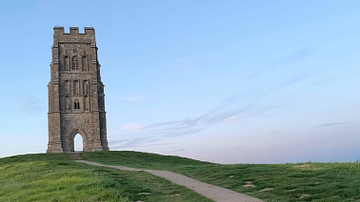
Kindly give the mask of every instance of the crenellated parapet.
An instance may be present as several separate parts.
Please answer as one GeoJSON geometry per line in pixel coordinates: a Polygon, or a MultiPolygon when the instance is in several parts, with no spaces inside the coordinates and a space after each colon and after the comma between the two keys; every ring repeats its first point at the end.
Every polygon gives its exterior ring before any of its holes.
{"type": "Polygon", "coordinates": [[[54,46],[58,43],[89,43],[94,46],[96,46],[95,39],[95,31],[93,27],[84,27],[84,31],[83,33],[79,33],[79,28],[77,27],[70,27],[70,32],[68,33],[65,32],[64,27],[60,26],[56,26],[52,29],[54,29],[54,46]]]}
{"type": "Polygon", "coordinates": [[[64,28],[65,27],[60,26],[56,26],[52,29],[54,29],[54,34],[61,35],[59,34],[66,35],[93,35],[93,36],[95,35],[94,30],[94,28],[92,27],[84,27],[84,33],[79,33],[79,28],[77,27],[70,27],[70,33],[65,33],[64,28]]]}

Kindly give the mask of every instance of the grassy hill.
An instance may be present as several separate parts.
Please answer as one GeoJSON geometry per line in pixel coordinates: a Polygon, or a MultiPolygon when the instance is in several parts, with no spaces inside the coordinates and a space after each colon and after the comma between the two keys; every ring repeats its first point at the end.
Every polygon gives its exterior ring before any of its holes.
{"type": "Polygon", "coordinates": [[[122,171],[100,167],[92,166],[70,160],[66,154],[40,154],[36,155],[26,155],[4,158],[0,159],[0,201],[3,202],[7,201],[11,202],[18,201],[70,201],[88,202],[97,201],[117,201],[121,202],[130,201],[191,201],[195,202],[200,201],[207,202],[211,201],[186,188],[173,184],[168,181],[144,172],[140,172],[122,171]]]}
{"type": "Polygon", "coordinates": [[[343,201],[360,201],[360,163],[314,163],[284,164],[247,164],[225,165],[197,161],[195,160],[171,156],[165,156],[153,154],[132,152],[120,152],[110,151],[110,152],[82,153],[83,159],[89,160],[111,165],[120,165],[138,168],[159,169],[173,171],[202,181],[256,197],[270,202],[295,201],[332,201],[336,202],[343,201]]]}
{"type": "MultiPolygon", "coordinates": [[[[267,201],[360,201],[360,163],[311,163],[289,164],[247,164],[225,165],[203,162],[185,158],[136,152],[121,152],[111,151],[109,152],[94,152],[81,154],[83,159],[111,165],[120,165],[138,168],[157,169],[174,171],[205,182],[257,197],[267,201]]],[[[187,189],[173,184],[168,181],[144,172],[123,171],[77,163],[71,160],[64,154],[40,154],[16,156],[0,159],[0,201],[211,201],[187,189]]]]}

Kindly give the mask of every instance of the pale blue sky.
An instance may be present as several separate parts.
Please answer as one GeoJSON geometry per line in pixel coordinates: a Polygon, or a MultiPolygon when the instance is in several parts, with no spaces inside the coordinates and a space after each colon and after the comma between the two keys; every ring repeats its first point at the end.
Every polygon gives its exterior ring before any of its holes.
{"type": "Polygon", "coordinates": [[[187,0],[89,1],[40,1],[0,0],[0,71],[0,157],[24,153],[44,153],[47,147],[47,86],[49,79],[53,26],[64,26],[67,33],[70,27],[79,27],[80,31],[90,26],[95,28],[102,79],[105,85],[108,134],[109,145],[112,150],[131,150],[183,156],[221,163],[276,163],[314,161],[354,161],[360,157],[360,1],[301,0],[295,1],[187,0]]]}

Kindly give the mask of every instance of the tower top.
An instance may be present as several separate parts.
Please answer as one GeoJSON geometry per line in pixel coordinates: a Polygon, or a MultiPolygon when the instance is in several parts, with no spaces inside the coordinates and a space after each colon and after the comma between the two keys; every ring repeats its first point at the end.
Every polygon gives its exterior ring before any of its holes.
{"type": "Polygon", "coordinates": [[[56,26],[52,29],[54,29],[54,34],[57,35],[92,35],[96,34],[94,32],[94,28],[92,27],[84,27],[84,33],[79,33],[79,28],[77,27],[70,27],[70,33],[65,33],[64,28],[63,26],[56,26]]]}
{"type": "Polygon", "coordinates": [[[65,27],[60,26],[56,26],[52,29],[54,29],[54,42],[53,47],[56,47],[58,43],[88,43],[92,45],[92,47],[96,47],[95,35],[95,31],[93,27],[84,27],[84,33],[79,33],[79,28],[77,27],[70,27],[70,33],[65,33],[64,28],[65,27]]]}

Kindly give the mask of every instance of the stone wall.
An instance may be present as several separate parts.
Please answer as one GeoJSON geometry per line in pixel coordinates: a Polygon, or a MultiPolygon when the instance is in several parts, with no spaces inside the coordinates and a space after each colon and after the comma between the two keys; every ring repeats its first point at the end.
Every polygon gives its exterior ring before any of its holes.
{"type": "Polygon", "coordinates": [[[50,65],[51,71],[51,79],[48,85],[49,94],[49,111],[48,115],[49,129],[49,140],[47,152],[70,152],[74,151],[74,138],[76,134],[80,134],[84,141],[84,151],[88,151],[109,150],[107,138],[106,123],[106,116],[104,94],[104,86],[101,80],[100,73],[100,65],[97,59],[97,49],[95,39],[95,32],[93,28],[85,26],[84,33],[79,33],[78,27],[70,27],[70,33],[65,33],[63,27],[54,27],[54,42],[52,48],[52,61],[50,65]]]}

